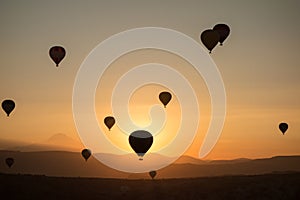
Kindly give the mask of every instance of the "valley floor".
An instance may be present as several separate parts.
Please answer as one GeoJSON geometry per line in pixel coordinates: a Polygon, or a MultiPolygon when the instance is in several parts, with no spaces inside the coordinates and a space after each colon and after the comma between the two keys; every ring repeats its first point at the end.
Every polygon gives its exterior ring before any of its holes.
{"type": "Polygon", "coordinates": [[[137,180],[115,179],[83,178],[74,178],[50,177],[38,175],[0,174],[0,189],[1,199],[57,199],[71,200],[80,199],[130,199],[134,200],[139,199],[145,200],[162,199],[238,199],[300,199],[300,173],[283,173],[279,174],[272,174],[249,176],[231,176],[202,178],[182,179],[137,180]]]}

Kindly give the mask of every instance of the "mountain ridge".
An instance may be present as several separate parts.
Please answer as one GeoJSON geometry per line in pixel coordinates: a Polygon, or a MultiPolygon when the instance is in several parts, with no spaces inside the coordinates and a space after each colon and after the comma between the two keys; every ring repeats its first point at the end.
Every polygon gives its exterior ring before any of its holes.
{"type": "MultiPolygon", "coordinates": [[[[92,157],[86,162],[81,156],[80,152],[50,151],[32,152],[10,151],[0,150],[0,160],[4,160],[0,164],[0,172],[8,173],[35,174],[39,174],[51,176],[80,177],[122,178],[137,179],[143,179],[149,177],[148,173],[126,173],[112,169],[103,164],[93,157],[92,157]],[[10,169],[6,166],[4,161],[6,157],[11,157],[15,158],[15,163],[10,169]]],[[[300,155],[295,155],[291,156],[275,156],[271,158],[259,159],[248,159],[237,162],[233,160],[232,162],[228,161],[219,163],[215,162],[199,160],[198,164],[196,163],[187,163],[181,162],[190,158],[196,159],[188,156],[184,156],[168,166],[157,171],[157,178],[188,178],[214,176],[235,175],[250,175],[289,171],[300,171],[300,155]]]]}

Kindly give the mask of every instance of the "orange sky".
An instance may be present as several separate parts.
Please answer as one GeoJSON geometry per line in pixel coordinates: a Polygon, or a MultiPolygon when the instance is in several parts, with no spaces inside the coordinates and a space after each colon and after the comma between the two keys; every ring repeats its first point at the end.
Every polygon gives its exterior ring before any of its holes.
{"type": "MultiPolygon", "coordinates": [[[[15,140],[40,143],[57,133],[63,133],[75,139],[79,139],[72,116],[72,91],[77,71],[86,56],[96,45],[111,35],[132,28],[148,26],[156,26],[174,29],[188,35],[198,41],[200,32],[220,22],[227,23],[231,28],[231,34],[222,47],[216,48],[211,56],[222,74],[227,96],[227,114],[223,132],[216,146],[205,159],[226,159],[244,157],[251,158],[283,155],[300,154],[299,142],[300,90],[300,70],[298,61],[300,40],[299,5],[299,1],[274,1],[270,2],[250,1],[228,1],[224,4],[216,1],[163,1],[153,1],[149,2],[131,1],[122,2],[114,1],[107,2],[97,1],[83,2],[79,1],[61,2],[59,8],[55,2],[22,1],[12,2],[0,2],[0,22],[1,26],[0,37],[1,49],[0,86],[0,101],[10,97],[16,101],[16,109],[8,119],[3,112],[0,116],[0,139],[15,140]],[[58,69],[47,55],[50,47],[58,44],[64,46],[68,52],[58,69]],[[278,131],[278,123],[282,121],[289,122],[290,128],[284,136],[278,131]]],[[[96,95],[96,109],[99,120],[111,112],[109,99],[113,85],[125,71],[137,65],[150,62],[157,62],[171,66],[187,77],[196,92],[201,112],[201,120],[197,136],[186,154],[196,157],[207,130],[210,117],[210,98],[204,82],[186,61],[170,53],[154,50],[143,50],[128,54],[116,60],[106,72],[98,87],[96,95]]],[[[136,123],[146,123],[149,119],[147,115],[148,109],[155,101],[155,92],[165,88],[150,85],[137,91],[130,100],[130,110],[136,123]]],[[[161,136],[160,143],[155,143],[154,149],[165,145],[175,132],[180,115],[178,102],[174,98],[168,107],[168,122],[165,130],[169,135],[161,136]]],[[[113,129],[109,136],[112,142],[125,148],[129,145],[118,139],[118,129],[113,129]]]]}

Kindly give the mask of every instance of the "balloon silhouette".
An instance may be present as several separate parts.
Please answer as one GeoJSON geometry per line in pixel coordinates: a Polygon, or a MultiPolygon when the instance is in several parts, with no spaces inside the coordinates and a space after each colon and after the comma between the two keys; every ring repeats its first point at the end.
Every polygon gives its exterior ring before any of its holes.
{"type": "Polygon", "coordinates": [[[159,94],[159,98],[162,103],[163,103],[164,107],[166,107],[166,106],[170,101],[172,97],[172,95],[168,92],[162,92],[159,94]]]}
{"type": "Polygon", "coordinates": [[[288,124],[283,122],[284,123],[280,123],[279,126],[279,128],[283,135],[284,135],[288,128],[288,124]]]}
{"type": "Polygon", "coordinates": [[[152,134],[147,131],[142,130],[139,130],[132,132],[129,137],[129,143],[131,147],[140,158],[139,159],[139,160],[143,160],[143,157],[148,150],[149,150],[152,145],[153,141],[153,138],[152,134]]]}
{"type": "Polygon", "coordinates": [[[123,185],[120,187],[120,191],[121,191],[123,195],[129,191],[130,189],[130,187],[125,185],[123,185]]]}
{"type": "Polygon", "coordinates": [[[152,179],[154,179],[155,175],[156,177],[157,172],[155,171],[150,171],[149,174],[152,179]]]}
{"type": "Polygon", "coordinates": [[[210,54],[213,49],[218,43],[220,39],[220,33],[219,35],[218,31],[209,29],[210,30],[206,30],[202,32],[200,37],[202,42],[205,46],[210,52],[209,52],[210,54]]]}
{"type": "Polygon", "coordinates": [[[81,153],[85,160],[86,162],[88,160],[91,155],[91,150],[87,149],[83,149],[81,153]]]}
{"type": "Polygon", "coordinates": [[[106,117],[105,116],[104,122],[107,127],[109,130],[110,132],[110,130],[113,126],[115,124],[115,120],[114,117],[110,116],[106,117]]]}
{"type": "Polygon", "coordinates": [[[219,41],[221,46],[223,45],[223,43],[228,36],[229,36],[230,30],[229,26],[225,24],[218,24],[214,26],[213,29],[214,30],[218,32],[220,37],[219,41]]]}
{"type": "Polygon", "coordinates": [[[58,67],[59,63],[62,61],[65,56],[66,52],[64,48],[60,46],[54,46],[50,48],[49,53],[50,56],[52,60],[56,63],[56,67],[58,67]]]}
{"type": "Polygon", "coordinates": [[[9,157],[8,159],[7,157],[5,161],[8,167],[11,168],[11,167],[14,163],[14,159],[9,157]]]}
{"type": "Polygon", "coordinates": [[[6,99],[8,100],[4,100],[2,103],[2,107],[5,112],[6,112],[7,116],[7,118],[14,109],[15,108],[15,104],[13,100],[6,99]]]}

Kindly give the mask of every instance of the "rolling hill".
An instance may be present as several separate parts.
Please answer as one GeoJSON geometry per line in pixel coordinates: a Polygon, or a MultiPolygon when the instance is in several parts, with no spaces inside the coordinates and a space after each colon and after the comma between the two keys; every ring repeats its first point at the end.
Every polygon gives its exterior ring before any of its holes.
{"type": "MultiPolygon", "coordinates": [[[[48,151],[42,152],[31,152],[9,151],[0,151],[0,172],[6,173],[37,174],[51,176],[76,177],[91,177],[114,178],[125,178],[138,179],[149,178],[148,173],[132,174],[122,172],[109,168],[92,157],[86,162],[84,160],[81,156],[80,152],[48,151]],[[6,157],[12,157],[15,159],[15,163],[9,170],[4,161],[6,157]]],[[[249,160],[250,159],[245,159],[229,161],[204,161],[185,156],[174,163],[165,168],[158,170],[157,178],[178,178],[201,177],[213,176],[236,175],[252,175],[278,172],[295,171],[300,171],[300,156],[278,156],[270,158],[249,160]]],[[[116,159],[121,159],[126,162],[126,155],[123,156],[107,155],[107,158],[116,159]]]]}

